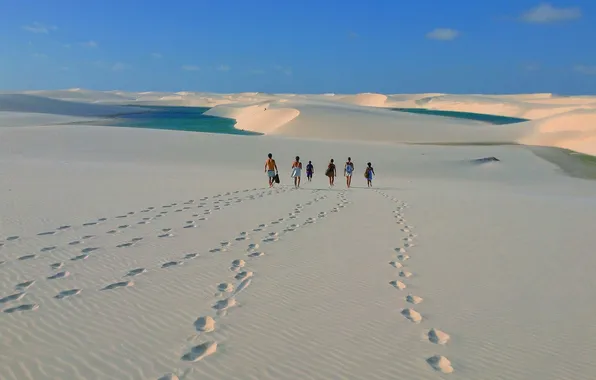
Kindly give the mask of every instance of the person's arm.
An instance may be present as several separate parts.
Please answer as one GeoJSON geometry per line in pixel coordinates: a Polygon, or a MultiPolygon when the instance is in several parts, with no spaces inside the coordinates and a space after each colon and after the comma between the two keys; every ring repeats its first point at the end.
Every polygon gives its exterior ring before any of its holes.
{"type": "Polygon", "coordinates": [[[264,167],[265,173],[267,172],[267,162],[266,160],[264,167]]]}
{"type": "Polygon", "coordinates": [[[274,163],[275,171],[278,172],[278,167],[277,169],[276,161],[274,161],[274,163]]]}

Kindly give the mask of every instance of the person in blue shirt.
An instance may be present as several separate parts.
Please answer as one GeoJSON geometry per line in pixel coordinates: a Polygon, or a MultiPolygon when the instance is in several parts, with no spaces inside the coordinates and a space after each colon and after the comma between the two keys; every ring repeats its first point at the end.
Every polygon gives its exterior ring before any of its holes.
{"type": "Polygon", "coordinates": [[[314,166],[313,166],[311,161],[309,161],[306,167],[306,171],[307,177],[308,182],[311,182],[314,171],[314,166]]]}
{"type": "Polygon", "coordinates": [[[352,175],[354,171],[354,163],[352,162],[350,157],[348,157],[348,161],[345,164],[344,170],[344,174],[346,178],[347,187],[349,188],[351,187],[351,183],[352,175]]]}

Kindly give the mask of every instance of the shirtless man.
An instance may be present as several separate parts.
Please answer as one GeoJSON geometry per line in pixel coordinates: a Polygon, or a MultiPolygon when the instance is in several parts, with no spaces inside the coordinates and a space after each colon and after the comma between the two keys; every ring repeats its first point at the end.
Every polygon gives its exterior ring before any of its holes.
{"type": "Polygon", "coordinates": [[[277,173],[278,173],[278,169],[275,161],[272,157],[272,153],[268,153],[268,158],[265,163],[265,173],[267,173],[269,182],[269,188],[273,187],[274,179],[277,173]]]}

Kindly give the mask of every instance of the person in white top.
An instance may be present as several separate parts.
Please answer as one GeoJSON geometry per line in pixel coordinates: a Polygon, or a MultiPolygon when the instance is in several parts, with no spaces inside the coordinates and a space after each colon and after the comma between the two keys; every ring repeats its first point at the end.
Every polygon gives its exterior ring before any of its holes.
{"type": "Polygon", "coordinates": [[[351,186],[351,182],[352,176],[354,169],[354,163],[352,162],[350,157],[348,157],[348,161],[345,164],[344,170],[344,174],[346,178],[347,187],[350,188],[351,186]]]}
{"type": "Polygon", "coordinates": [[[291,177],[294,178],[294,182],[295,188],[299,188],[300,184],[301,176],[302,162],[301,164],[299,156],[296,156],[296,158],[292,165],[292,168],[291,177]]]}

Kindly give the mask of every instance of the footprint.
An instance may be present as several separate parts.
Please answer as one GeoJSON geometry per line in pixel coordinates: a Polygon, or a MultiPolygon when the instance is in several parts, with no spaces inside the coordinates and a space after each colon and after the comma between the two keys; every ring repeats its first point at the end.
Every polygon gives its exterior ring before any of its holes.
{"type": "Polygon", "coordinates": [[[452,373],[453,371],[453,367],[451,366],[451,362],[445,357],[440,355],[436,355],[427,359],[427,362],[431,367],[437,371],[444,373],[452,373]]]}
{"type": "Polygon", "coordinates": [[[216,253],[228,251],[224,248],[225,249],[219,248],[215,248],[208,251],[211,253],[216,253]]]}
{"type": "Polygon", "coordinates": [[[410,257],[410,256],[406,254],[399,254],[401,255],[397,255],[397,259],[400,261],[406,261],[411,258],[410,257]]]}
{"type": "Polygon", "coordinates": [[[195,346],[187,353],[180,358],[185,361],[196,362],[202,360],[202,359],[215,353],[217,349],[217,343],[213,341],[214,342],[208,342],[195,346]]]}
{"type": "Polygon", "coordinates": [[[69,225],[64,225],[59,227],[56,229],[60,231],[69,229],[72,227],[69,225]]]}
{"type": "Polygon", "coordinates": [[[232,284],[228,283],[219,283],[217,287],[218,291],[223,292],[232,292],[233,290],[234,289],[232,284]]]}
{"type": "Polygon", "coordinates": [[[437,329],[432,328],[428,333],[428,337],[429,341],[436,344],[440,344],[442,345],[447,344],[450,339],[450,336],[446,333],[437,329]]]}
{"type": "Polygon", "coordinates": [[[16,285],[15,288],[19,290],[26,290],[30,287],[35,283],[35,280],[30,280],[28,281],[22,282],[16,285]]]}
{"type": "Polygon", "coordinates": [[[234,239],[237,241],[244,241],[249,240],[251,239],[245,236],[240,236],[234,239]]]}
{"type": "Polygon", "coordinates": [[[262,240],[262,241],[266,243],[270,243],[275,242],[279,240],[278,238],[266,238],[262,240]]]}
{"type": "Polygon", "coordinates": [[[66,271],[62,271],[62,272],[57,273],[51,276],[47,277],[48,280],[51,280],[65,278],[70,276],[70,272],[66,271]]]}
{"type": "Polygon", "coordinates": [[[412,322],[415,323],[420,323],[422,319],[422,317],[418,312],[413,309],[409,308],[406,308],[402,310],[401,314],[406,318],[412,322]]]}
{"type": "Polygon", "coordinates": [[[389,283],[397,289],[402,290],[403,290],[407,287],[403,282],[396,280],[392,281],[389,283]]]}
{"type": "Polygon", "coordinates": [[[8,302],[21,300],[25,295],[27,293],[23,292],[19,292],[5,297],[0,299],[0,304],[6,303],[8,302]]]}
{"type": "Polygon", "coordinates": [[[62,299],[77,295],[81,293],[82,289],[69,289],[71,290],[66,290],[62,291],[55,296],[54,298],[58,299],[62,299]]]}
{"type": "Polygon", "coordinates": [[[407,271],[400,271],[399,276],[401,277],[408,278],[412,276],[412,273],[407,271]]]}
{"type": "Polygon", "coordinates": [[[225,298],[227,299],[217,301],[213,306],[213,309],[217,310],[220,312],[226,311],[228,309],[235,306],[237,304],[235,299],[230,297],[231,298],[225,298]]]}
{"type": "Polygon", "coordinates": [[[249,254],[248,253],[248,257],[254,258],[256,257],[260,257],[264,255],[264,252],[253,252],[249,254]]]}
{"type": "Polygon", "coordinates": [[[100,248],[94,247],[88,247],[83,249],[82,248],[81,253],[90,253],[99,249],[100,248]]]}
{"type": "Polygon", "coordinates": [[[32,259],[36,257],[36,255],[35,254],[31,254],[29,255],[25,255],[18,258],[18,260],[22,261],[32,259]]]}
{"type": "Polygon", "coordinates": [[[12,313],[17,312],[32,311],[37,310],[40,306],[36,304],[25,304],[18,306],[14,307],[3,310],[4,313],[12,313]]]}
{"type": "Polygon", "coordinates": [[[87,254],[82,254],[71,258],[70,260],[73,261],[84,260],[88,258],[90,256],[87,254]]]}
{"type": "Polygon", "coordinates": [[[184,256],[184,259],[193,259],[199,256],[199,254],[197,253],[189,253],[184,256]]]}
{"type": "Polygon", "coordinates": [[[107,218],[99,218],[98,221],[100,222],[107,221],[107,218]]]}
{"type": "Polygon", "coordinates": [[[132,238],[131,241],[131,242],[135,243],[143,240],[143,237],[134,237],[136,238],[132,238]]]}
{"type": "Polygon", "coordinates": [[[232,245],[231,242],[227,241],[224,241],[220,242],[220,245],[223,247],[230,247],[232,245]]]}
{"type": "Polygon", "coordinates": [[[175,236],[171,233],[168,233],[159,235],[157,236],[160,238],[172,237],[175,236]]]}
{"type": "Polygon", "coordinates": [[[127,287],[131,287],[134,286],[134,282],[132,281],[121,281],[123,282],[118,282],[110,284],[100,290],[111,290],[119,288],[127,287]]]}
{"type": "Polygon", "coordinates": [[[72,246],[73,245],[78,245],[83,243],[83,241],[77,240],[78,241],[74,241],[67,243],[72,246]]]}
{"type": "Polygon", "coordinates": [[[252,280],[252,278],[246,278],[239,284],[232,295],[233,296],[237,295],[238,294],[247,288],[251,284],[252,280]]]}
{"type": "Polygon", "coordinates": [[[249,278],[253,276],[253,272],[249,271],[243,271],[239,273],[234,277],[234,278],[239,281],[241,281],[247,278],[249,278]]]}
{"type": "Polygon", "coordinates": [[[415,304],[419,304],[423,302],[423,298],[421,298],[421,297],[409,294],[406,298],[405,298],[408,303],[415,304]]]}
{"type": "Polygon", "coordinates": [[[118,215],[120,216],[116,216],[116,218],[120,219],[125,218],[128,216],[126,215],[118,215]]]}
{"type": "Polygon", "coordinates": [[[39,236],[45,236],[54,235],[58,232],[54,231],[47,231],[49,232],[44,232],[36,234],[39,236]]]}
{"type": "Polygon", "coordinates": [[[110,230],[105,233],[110,234],[116,234],[120,232],[121,231],[115,230],[110,230]]]}
{"type": "Polygon", "coordinates": [[[54,246],[48,246],[50,247],[45,247],[41,249],[40,248],[40,252],[49,252],[54,250],[58,247],[54,246]]]}
{"type": "Polygon", "coordinates": [[[259,248],[259,244],[256,243],[252,243],[248,245],[247,250],[247,251],[251,251],[259,248]]]}
{"type": "Polygon", "coordinates": [[[161,265],[161,268],[167,268],[175,266],[182,265],[182,262],[180,261],[170,261],[161,265]]]}
{"type": "Polygon", "coordinates": [[[148,271],[144,268],[137,268],[129,271],[125,276],[126,277],[133,277],[147,272],[148,271]]]}
{"type": "Polygon", "coordinates": [[[398,269],[402,268],[404,266],[400,263],[395,261],[391,261],[389,264],[394,267],[398,269]]]}
{"type": "Polygon", "coordinates": [[[230,269],[233,271],[237,271],[241,268],[245,266],[245,261],[241,259],[238,259],[233,261],[230,269]]]}
{"type": "Polygon", "coordinates": [[[277,237],[280,235],[276,232],[270,232],[268,235],[268,236],[273,237],[277,237]]]}
{"type": "Polygon", "coordinates": [[[126,242],[128,243],[123,243],[116,246],[118,248],[127,248],[132,246],[135,244],[132,242],[126,242]]]}
{"type": "Polygon", "coordinates": [[[404,246],[406,248],[411,248],[415,246],[415,244],[413,243],[405,243],[404,246]]]}
{"type": "Polygon", "coordinates": [[[86,235],[81,238],[82,240],[86,240],[91,239],[95,237],[94,235],[86,235]]]}
{"type": "Polygon", "coordinates": [[[204,317],[199,317],[194,323],[195,329],[199,332],[211,332],[215,330],[215,320],[210,316],[206,316],[204,317]]]}
{"type": "Polygon", "coordinates": [[[131,226],[127,224],[124,225],[121,225],[116,228],[121,229],[125,229],[131,226]]]}
{"type": "Polygon", "coordinates": [[[183,227],[186,229],[195,228],[199,227],[195,224],[189,224],[183,227]]]}
{"type": "Polygon", "coordinates": [[[58,262],[56,263],[50,264],[50,267],[53,269],[58,269],[62,268],[64,264],[62,262],[58,262]]]}
{"type": "Polygon", "coordinates": [[[6,238],[6,241],[13,241],[19,239],[19,236],[10,236],[6,238]]]}

